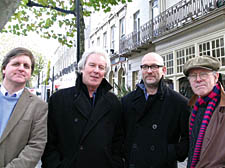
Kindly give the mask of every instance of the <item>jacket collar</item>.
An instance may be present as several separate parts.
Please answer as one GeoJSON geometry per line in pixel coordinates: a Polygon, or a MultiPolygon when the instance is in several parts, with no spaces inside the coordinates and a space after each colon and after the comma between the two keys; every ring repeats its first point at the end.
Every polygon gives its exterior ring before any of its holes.
{"type": "MultiPolygon", "coordinates": [[[[156,94],[154,94],[160,97],[160,101],[161,100],[163,99],[165,94],[166,86],[165,82],[163,78],[161,78],[158,85],[158,89],[156,94]]],[[[142,79],[140,83],[135,86],[137,86],[137,90],[144,92],[142,93],[145,94],[144,91],[145,90],[147,89],[139,86],[142,85],[142,87],[144,83],[142,79]]]]}
{"type": "MultiPolygon", "coordinates": [[[[96,92],[97,94],[101,93],[99,94],[104,94],[108,92],[108,91],[112,89],[112,87],[107,81],[104,77],[101,83],[97,89],[96,92]]],[[[82,73],[78,73],[77,76],[78,76],[76,80],[76,85],[78,93],[81,89],[82,89],[89,98],[89,96],[88,90],[85,84],[83,83],[82,78],[82,73]]]]}
{"type": "MultiPolygon", "coordinates": [[[[89,95],[88,90],[85,84],[83,84],[82,79],[82,74],[78,74],[77,78],[76,83],[74,94],[73,102],[73,108],[77,108],[84,117],[88,119],[89,118],[88,115],[87,111],[89,111],[92,109],[92,105],[90,100],[90,96],[89,95]],[[90,110],[87,110],[88,109],[90,110]]],[[[98,103],[101,97],[103,96],[112,88],[110,84],[108,83],[106,79],[103,79],[100,85],[97,89],[95,95],[95,103],[98,103]]]]}
{"type": "MultiPolygon", "coordinates": [[[[223,87],[219,81],[219,84],[221,88],[221,96],[219,106],[225,106],[225,92],[223,87]]],[[[197,100],[199,96],[195,94],[194,94],[189,101],[188,105],[190,106],[194,106],[196,101],[197,101],[197,100]]]]}

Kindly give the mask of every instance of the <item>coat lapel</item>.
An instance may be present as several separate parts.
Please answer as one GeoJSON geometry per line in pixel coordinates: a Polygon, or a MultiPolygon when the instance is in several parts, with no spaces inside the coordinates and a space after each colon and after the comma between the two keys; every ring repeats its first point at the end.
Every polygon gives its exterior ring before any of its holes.
{"type": "Polygon", "coordinates": [[[220,107],[218,107],[214,112],[205,133],[203,142],[202,147],[201,153],[200,157],[203,158],[206,153],[207,155],[208,150],[207,149],[209,148],[209,144],[213,144],[210,142],[212,142],[215,137],[216,139],[216,136],[213,136],[216,134],[219,122],[215,120],[219,118],[219,111],[220,107]]]}
{"type": "Polygon", "coordinates": [[[86,96],[85,96],[83,92],[80,92],[80,94],[76,96],[76,95],[75,93],[75,98],[73,102],[73,107],[74,111],[78,110],[78,111],[81,115],[87,119],[88,119],[89,113],[91,113],[91,105],[89,101],[86,96]]]}
{"type": "Polygon", "coordinates": [[[106,115],[110,110],[111,106],[110,107],[110,102],[108,101],[104,101],[109,99],[107,99],[107,94],[103,96],[102,97],[96,105],[92,113],[91,117],[88,121],[86,128],[84,130],[83,137],[82,135],[81,142],[87,137],[87,136],[94,127],[102,117],[106,115]]]}
{"type": "Polygon", "coordinates": [[[146,103],[145,97],[141,95],[144,93],[140,90],[139,90],[134,97],[132,102],[134,102],[134,103],[133,107],[137,115],[136,120],[136,122],[140,120],[144,115],[144,111],[146,109],[142,107],[145,107],[146,103]]]}
{"type": "Polygon", "coordinates": [[[29,97],[33,97],[32,96],[27,89],[24,89],[24,90],[15,107],[10,118],[4,131],[2,135],[0,141],[0,145],[9,134],[17,124],[23,116],[26,111],[28,106],[30,103],[32,99],[29,97]]]}

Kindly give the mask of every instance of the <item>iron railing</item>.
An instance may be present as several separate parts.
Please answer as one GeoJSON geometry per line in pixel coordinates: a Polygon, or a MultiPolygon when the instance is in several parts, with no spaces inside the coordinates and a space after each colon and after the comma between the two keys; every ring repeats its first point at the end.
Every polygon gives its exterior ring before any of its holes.
{"type": "Polygon", "coordinates": [[[199,18],[209,13],[215,9],[216,7],[216,1],[214,0],[182,0],[173,6],[169,8],[165,11],[161,13],[157,16],[140,27],[140,30],[138,31],[133,32],[121,38],[119,43],[119,54],[123,54],[132,50],[136,49],[141,46],[148,43],[152,42],[152,40],[169,33],[179,27],[185,26],[186,24],[190,23],[199,18]]]}

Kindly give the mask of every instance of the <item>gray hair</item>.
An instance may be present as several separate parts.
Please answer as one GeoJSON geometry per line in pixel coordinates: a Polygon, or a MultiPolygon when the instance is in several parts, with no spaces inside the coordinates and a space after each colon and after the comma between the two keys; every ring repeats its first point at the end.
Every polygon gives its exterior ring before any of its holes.
{"type": "Polygon", "coordinates": [[[101,48],[95,47],[96,48],[91,48],[84,52],[81,59],[78,63],[78,72],[81,73],[81,70],[84,69],[86,63],[89,56],[93,54],[97,54],[102,55],[105,59],[106,63],[105,76],[106,76],[110,68],[110,63],[111,65],[110,59],[108,54],[105,50],[101,48]]]}

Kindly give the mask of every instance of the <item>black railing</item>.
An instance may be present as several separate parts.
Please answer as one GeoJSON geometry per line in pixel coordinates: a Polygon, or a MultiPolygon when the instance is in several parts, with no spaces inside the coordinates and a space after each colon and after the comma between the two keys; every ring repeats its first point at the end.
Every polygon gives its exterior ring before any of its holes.
{"type": "Polygon", "coordinates": [[[131,33],[126,36],[124,36],[120,39],[119,52],[120,53],[125,53],[142,45],[151,41],[152,37],[152,23],[153,22],[149,21],[148,22],[141,26],[139,31],[136,31],[131,33]]]}
{"type": "Polygon", "coordinates": [[[140,27],[140,31],[136,31],[124,36],[120,39],[119,50],[119,54],[124,54],[143,45],[143,44],[147,44],[151,42],[152,40],[169,33],[179,27],[185,26],[187,23],[191,23],[192,21],[197,19],[209,13],[216,8],[216,1],[214,0],[183,0],[169,8],[165,11],[161,13],[157,16],[140,27]]]}

